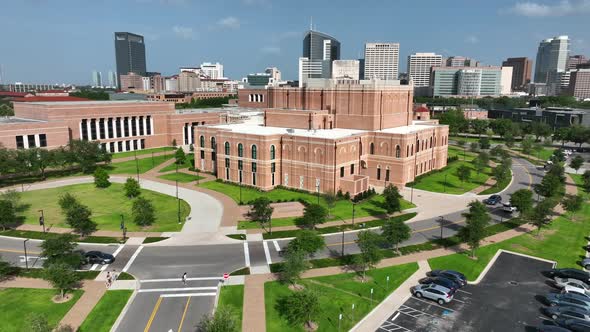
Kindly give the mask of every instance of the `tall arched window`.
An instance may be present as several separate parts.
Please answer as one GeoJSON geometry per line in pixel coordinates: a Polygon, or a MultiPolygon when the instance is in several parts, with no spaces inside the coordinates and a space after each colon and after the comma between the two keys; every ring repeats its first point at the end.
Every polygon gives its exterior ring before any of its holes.
{"type": "Polygon", "coordinates": [[[273,160],[275,159],[276,153],[276,149],[274,145],[271,145],[270,150],[270,159],[273,160]]]}
{"type": "Polygon", "coordinates": [[[374,143],[371,142],[370,145],[370,154],[374,154],[374,143]]]}
{"type": "Polygon", "coordinates": [[[225,142],[224,146],[225,154],[226,155],[230,155],[230,144],[229,142],[225,142]]]}
{"type": "Polygon", "coordinates": [[[433,146],[432,143],[433,145],[433,138],[431,135],[430,140],[430,148],[434,147],[433,146]]]}
{"type": "Polygon", "coordinates": [[[412,144],[410,149],[411,153],[410,155],[413,155],[414,153],[414,145],[412,144]]]}
{"type": "Polygon", "coordinates": [[[205,147],[205,137],[201,135],[200,138],[200,147],[203,148],[205,147]]]}
{"type": "Polygon", "coordinates": [[[401,156],[401,150],[399,145],[396,145],[396,158],[400,158],[401,156]]]}
{"type": "Polygon", "coordinates": [[[251,158],[253,159],[257,159],[257,147],[256,145],[252,145],[251,152],[251,158]]]}
{"type": "Polygon", "coordinates": [[[409,151],[410,147],[408,146],[407,145],[407,150],[406,157],[409,157],[410,153],[410,149],[409,151]]]}
{"type": "Polygon", "coordinates": [[[216,141],[215,137],[211,137],[211,149],[216,150],[216,141]]]}
{"type": "Polygon", "coordinates": [[[240,143],[238,145],[238,157],[243,157],[243,145],[244,144],[240,143]]]}
{"type": "Polygon", "coordinates": [[[417,138],[416,143],[416,151],[414,152],[419,152],[420,150],[420,142],[417,138]]]}

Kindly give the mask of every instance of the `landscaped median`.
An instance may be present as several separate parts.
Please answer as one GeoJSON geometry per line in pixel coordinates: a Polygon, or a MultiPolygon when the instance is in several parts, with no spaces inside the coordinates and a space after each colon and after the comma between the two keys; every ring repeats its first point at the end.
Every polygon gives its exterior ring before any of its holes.
{"type": "Polygon", "coordinates": [[[158,178],[170,181],[177,181],[181,183],[187,183],[196,181],[204,179],[203,177],[191,174],[183,173],[184,172],[179,172],[177,173],[171,173],[159,176],[158,177],[158,178]]]}
{"type": "Polygon", "coordinates": [[[80,332],[106,332],[110,331],[113,325],[119,316],[121,312],[127,303],[133,292],[132,290],[108,290],[102,297],[87,317],[77,331],[80,332]]]}
{"type": "Polygon", "coordinates": [[[242,322],[244,299],[244,285],[225,285],[220,288],[219,300],[217,308],[225,308],[230,310],[235,316],[238,321],[238,326],[242,327],[242,322]]]}
{"type": "MultiPolygon", "coordinates": [[[[140,156],[151,154],[168,152],[167,155],[172,155],[174,154],[169,151],[173,151],[176,149],[173,147],[162,147],[158,148],[146,149],[142,150],[132,151],[113,153],[112,156],[112,160],[116,161],[116,159],[127,158],[129,157],[140,156]]],[[[149,157],[143,157],[146,158],[151,158],[149,157]]]]}

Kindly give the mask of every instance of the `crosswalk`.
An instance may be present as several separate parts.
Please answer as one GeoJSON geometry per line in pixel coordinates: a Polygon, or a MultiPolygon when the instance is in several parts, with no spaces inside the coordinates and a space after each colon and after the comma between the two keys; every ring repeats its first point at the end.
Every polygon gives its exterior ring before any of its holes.
{"type": "Polygon", "coordinates": [[[248,241],[244,242],[244,246],[245,266],[251,268],[251,273],[268,273],[269,267],[270,265],[279,261],[282,249],[278,240],[264,240],[262,241],[248,241]]]}

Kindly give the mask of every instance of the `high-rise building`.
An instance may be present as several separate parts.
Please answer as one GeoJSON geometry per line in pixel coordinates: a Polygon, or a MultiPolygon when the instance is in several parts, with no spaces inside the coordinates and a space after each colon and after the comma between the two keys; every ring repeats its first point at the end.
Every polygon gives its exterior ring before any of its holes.
{"type": "Polygon", "coordinates": [[[271,78],[272,78],[276,81],[281,81],[281,72],[278,68],[274,67],[268,67],[265,69],[265,73],[270,74],[271,78]]]}
{"type": "Polygon", "coordinates": [[[200,80],[199,76],[193,72],[184,71],[179,74],[177,83],[178,91],[183,92],[192,92],[196,91],[201,87],[200,80]]]}
{"type": "Polygon", "coordinates": [[[116,64],[117,77],[118,81],[118,86],[121,87],[121,75],[126,75],[131,72],[141,76],[146,75],[146,60],[144,38],[143,36],[127,32],[115,32],[115,42],[116,64]]]}
{"type": "Polygon", "coordinates": [[[537,83],[547,83],[548,73],[552,71],[565,71],[568,57],[569,55],[569,40],[568,36],[558,36],[552,38],[546,39],[540,42],[536,58],[535,75],[533,80],[537,83]]]}
{"type": "Polygon", "coordinates": [[[303,49],[302,56],[299,60],[299,82],[300,86],[309,78],[330,78],[332,71],[332,61],[340,59],[340,42],[333,37],[317,31],[309,30],[306,34],[303,40],[303,49]]]}
{"type": "Polygon", "coordinates": [[[437,97],[440,96],[499,96],[502,92],[502,67],[448,67],[432,67],[432,76],[433,96],[437,97]]]}
{"type": "Polygon", "coordinates": [[[512,76],[512,90],[517,91],[525,91],[526,85],[531,82],[532,62],[529,58],[525,57],[517,57],[513,58],[509,58],[502,63],[502,67],[513,67],[512,76]]]}
{"type": "Polygon", "coordinates": [[[416,53],[408,56],[408,75],[409,79],[413,81],[414,87],[427,87],[430,85],[431,71],[431,67],[438,67],[442,66],[443,61],[442,56],[434,53],[416,53]]]}
{"type": "Polygon", "coordinates": [[[114,87],[115,89],[118,85],[117,84],[117,77],[116,73],[111,70],[108,73],[108,77],[109,87],[114,87]]]}
{"type": "Polygon", "coordinates": [[[445,60],[446,66],[451,67],[477,67],[481,64],[479,62],[473,59],[467,57],[461,56],[451,56],[445,60]]]}
{"type": "Polygon", "coordinates": [[[590,98],[590,68],[588,69],[577,69],[572,71],[570,77],[568,91],[570,95],[580,99],[590,98]]]}
{"type": "Polygon", "coordinates": [[[219,79],[224,78],[224,72],[223,65],[217,62],[218,63],[216,63],[205,62],[200,65],[201,72],[206,76],[212,79],[219,79]]]}
{"type": "Polygon", "coordinates": [[[359,60],[334,60],[332,66],[332,78],[337,79],[346,79],[359,80],[359,72],[360,74],[359,65],[359,60]]]}
{"type": "Polygon", "coordinates": [[[577,66],[581,64],[589,63],[589,59],[587,58],[583,55],[572,55],[574,56],[569,56],[567,62],[566,66],[566,70],[572,70],[577,69],[577,66]]]}
{"type": "Polygon", "coordinates": [[[143,80],[143,76],[137,74],[132,72],[128,73],[129,74],[119,76],[120,82],[119,88],[123,91],[134,90],[143,90],[144,86],[143,80]]]}
{"type": "Polygon", "coordinates": [[[93,86],[96,87],[102,87],[102,75],[100,71],[96,71],[95,69],[92,74],[92,78],[93,86]]]}
{"type": "Polygon", "coordinates": [[[368,79],[397,80],[399,72],[399,43],[366,43],[364,57],[365,61],[364,66],[364,77],[368,79]]]}

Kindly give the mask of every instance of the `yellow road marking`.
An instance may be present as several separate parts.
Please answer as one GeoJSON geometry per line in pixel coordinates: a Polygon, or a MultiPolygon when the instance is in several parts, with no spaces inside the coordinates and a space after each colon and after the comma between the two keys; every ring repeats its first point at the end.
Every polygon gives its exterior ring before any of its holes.
{"type": "Polygon", "coordinates": [[[190,295],[187,300],[183,314],[180,322],[179,327],[177,332],[181,332],[182,331],[182,327],[189,305],[191,299],[190,295]]]}
{"type": "MultiPolygon", "coordinates": [[[[16,253],[20,253],[24,254],[24,251],[20,250],[4,249],[0,249],[0,252],[16,253]]],[[[29,251],[27,249],[27,254],[41,254],[41,252],[29,251]]]]}
{"type": "Polygon", "coordinates": [[[155,305],[155,306],[150,317],[146,326],[144,330],[144,332],[148,332],[156,315],[163,298],[161,297],[160,297],[155,305]]]}

